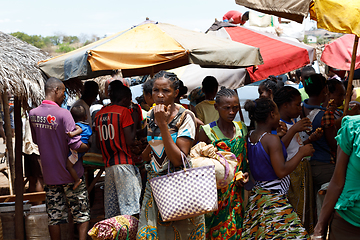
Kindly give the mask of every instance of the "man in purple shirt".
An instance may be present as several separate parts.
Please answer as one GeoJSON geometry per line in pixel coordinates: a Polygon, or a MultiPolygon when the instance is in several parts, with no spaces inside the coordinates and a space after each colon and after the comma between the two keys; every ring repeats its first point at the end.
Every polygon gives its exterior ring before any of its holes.
{"type": "Polygon", "coordinates": [[[70,148],[79,152],[87,152],[88,146],[80,141],[80,135],[69,139],[67,132],[75,130],[75,123],[70,112],[60,107],[65,98],[65,86],[58,78],[49,78],[45,85],[45,99],[40,106],[30,111],[29,116],[34,144],[38,144],[45,185],[46,199],[46,207],[49,218],[49,230],[51,239],[61,239],[59,224],[66,223],[68,218],[67,214],[68,212],[67,208],[70,206],[74,222],[78,224],[79,234],[79,239],[85,240],[89,224],[90,216],[90,211],[86,186],[83,176],[84,171],[81,160],[77,162],[74,167],[79,177],[83,180],[80,186],[73,191],[74,180],[66,168],[66,164],[68,153],[70,148]]]}

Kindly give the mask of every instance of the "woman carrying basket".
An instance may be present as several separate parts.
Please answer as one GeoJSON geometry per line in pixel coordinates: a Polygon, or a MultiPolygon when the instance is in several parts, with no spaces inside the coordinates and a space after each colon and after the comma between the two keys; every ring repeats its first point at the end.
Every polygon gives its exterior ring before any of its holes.
{"type": "MultiPolygon", "coordinates": [[[[192,112],[183,108],[180,105],[173,103],[179,91],[179,80],[175,74],[168,72],[161,71],[154,76],[152,95],[156,105],[149,112],[147,117],[148,127],[148,134],[147,139],[149,143],[148,147],[143,151],[143,159],[151,162],[145,165],[148,175],[148,179],[151,179],[168,173],[168,164],[177,169],[183,166],[182,159],[182,154],[188,155],[194,139],[195,139],[195,118],[192,112]]],[[[148,180],[146,186],[140,217],[137,239],[205,239],[205,229],[204,216],[202,215],[177,221],[167,222],[162,221],[158,208],[154,200],[151,187],[148,180]]]]}
{"type": "MultiPolygon", "coordinates": [[[[239,99],[237,93],[230,89],[222,88],[217,94],[215,100],[215,108],[219,113],[219,119],[206,125],[202,126],[199,135],[199,141],[213,144],[220,151],[225,151],[232,152],[236,157],[238,162],[234,173],[247,172],[247,166],[245,137],[247,133],[247,128],[243,122],[235,122],[233,121],[240,108],[239,99]]],[[[218,211],[205,214],[206,228],[206,239],[231,239],[240,239],[241,235],[244,212],[243,200],[244,198],[244,189],[241,185],[248,180],[248,173],[244,173],[242,181],[236,181],[235,177],[227,186],[218,190],[218,211]]]]}

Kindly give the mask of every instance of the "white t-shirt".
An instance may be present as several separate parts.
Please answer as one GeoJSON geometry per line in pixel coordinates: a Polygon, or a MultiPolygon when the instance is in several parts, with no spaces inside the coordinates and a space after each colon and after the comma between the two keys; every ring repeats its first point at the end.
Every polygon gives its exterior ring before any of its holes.
{"type": "MultiPolygon", "coordinates": [[[[301,146],[303,146],[303,142],[299,134],[299,132],[297,132],[292,139],[289,144],[287,148],[286,148],[288,156],[287,157],[287,161],[294,157],[298,151],[301,146]]],[[[283,120],[280,120],[286,124],[288,130],[296,123],[296,119],[293,119],[291,123],[287,122],[283,120]]]]}

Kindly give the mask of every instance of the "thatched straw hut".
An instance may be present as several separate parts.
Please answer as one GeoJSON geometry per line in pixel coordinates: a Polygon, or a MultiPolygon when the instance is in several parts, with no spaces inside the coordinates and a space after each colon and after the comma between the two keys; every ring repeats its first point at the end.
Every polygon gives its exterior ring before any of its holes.
{"type": "Polygon", "coordinates": [[[10,35],[0,32],[0,92],[10,92],[21,100],[23,109],[27,109],[31,106],[38,106],[44,98],[44,89],[45,77],[37,66],[38,61],[52,57],[49,54],[33,46],[10,35]]]}
{"type": "Polygon", "coordinates": [[[37,62],[50,58],[50,55],[43,51],[10,35],[0,32],[0,93],[2,97],[5,117],[5,126],[7,143],[8,157],[13,186],[15,186],[15,223],[16,221],[15,230],[17,239],[24,239],[23,205],[23,182],[22,159],[22,140],[21,117],[21,108],[27,110],[31,107],[39,105],[44,98],[44,91],[45,77],[37,66],[37,62]],[[7,93],[11,93],[14,97],[15,145],[15,161],[13,151],[9,111],[7,93]]]}

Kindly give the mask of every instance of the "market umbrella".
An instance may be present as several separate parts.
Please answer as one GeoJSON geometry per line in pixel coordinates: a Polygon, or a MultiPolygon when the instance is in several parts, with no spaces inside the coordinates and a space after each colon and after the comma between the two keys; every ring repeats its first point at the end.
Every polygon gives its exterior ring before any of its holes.
{"type": "Polygon", "coordinates": [[[206,33],[212,34],[233,40],[245,44],[260,48],[260,51],[263,58],[264,64],[259,66],[255,69],[251,67],[247,69],[249,73],[252,82],[253,82],[265,79],[270,75],[280,75],[302,67],[313,62],[315,51],[313,47],[300,43],[296,40],[293,41],[285,38],[278,37],[274,35],[250,29],[232,24],[221,22],[215,22],[206,33]]]}
{"type": "MultiPolygon", "coordinates": [[[[336,39],[332,42],[328,44],[326,44],[321,56],[321,61],[322,61],[329,66],[338,69],[345,70],[349,71],[351,67],[351,63],[352,53],[354,43],[355,35],[351,34],[348,34],[336,39]]],[[[355,69],[360,69],[360,54],[359,47],[358,45],[355,65],[355,69]]]]}
{"type": "Polygon", "coordinates": [[[244,85],[247,74],[247,70],[245,68],[235,69],[213,68],[202,68],[198,65],[194,64],[191,64],[170,70],[168,70],[173,72],[183,81],[184,85],[188,88],[188,92],[190,92],[195,88],[201,86],[203,79],[207,76],[214,76],[217,80],[220,86],[224,86],[231,89],[236,89],[244,85]]]}
{"type": "MultiPolygon", "coordinates": [[[[309,9],[311,19],[316,20],[318,28],[322,28],[334,32],[353,34],[355,34],[351,62],[349,78],[349,84],[351,85],[353,80],[358,42],[360,34],[360,22],[358,18],[360,14],[360,1],[348,0],[289,0],[284,3],[286,1],[268,0],[235,0],[237,4],[254,9],[258,11],[290,19],[301,23],[298,17],[299,15],[308,16],[305,9],[309,9]],[[299,14],[288,10],[297,8],[299,14]],[[287,16],[282,15],[286,12],[287,16]],[[301,7],[302,11],[299,10],[301,7]]],[[[351,88],[348,88],[345,99],[344,116],[347,113],[351,94],[351,88]]]]}
{"type": "Polygon", "coordinates": [[[63,80],[67,80],[73,78],[85,79],[90,77],[108,74],[112,69],[121,69],[124,77],[133,76],[138,76],[148,74],[153,74],[161,70],[166,70],[182,66],[191,63],[197,64],[204,67],[231,67],[235,68],[255,65],[259,65],[263,63],[259,49],[254,47],[198,32],[185,29],[173,25],[162,23],[145,23],[116,34],[74,51],[39,63],[40,70],[43,70],[48,77],[56,77],[63,80]]]}

